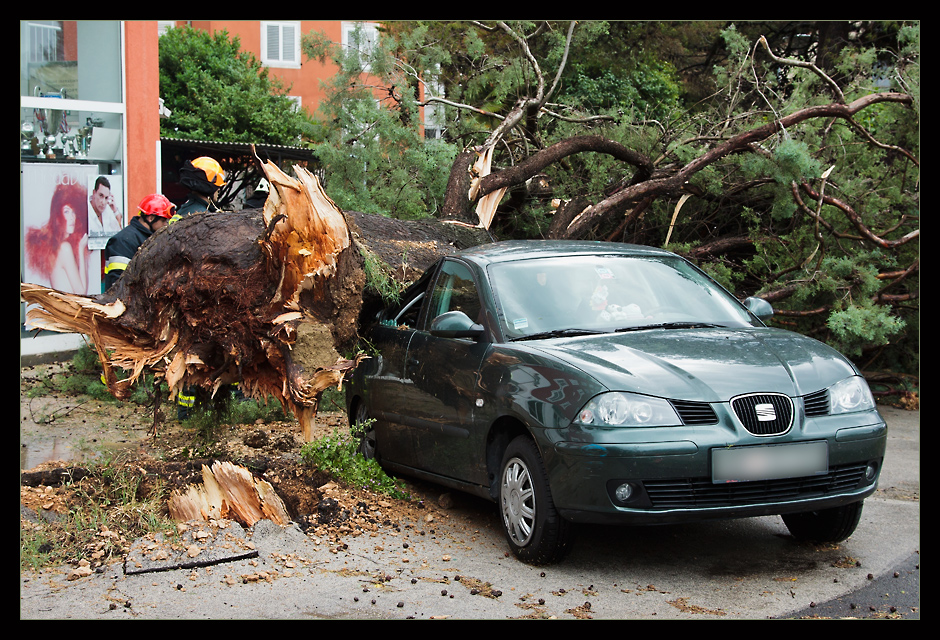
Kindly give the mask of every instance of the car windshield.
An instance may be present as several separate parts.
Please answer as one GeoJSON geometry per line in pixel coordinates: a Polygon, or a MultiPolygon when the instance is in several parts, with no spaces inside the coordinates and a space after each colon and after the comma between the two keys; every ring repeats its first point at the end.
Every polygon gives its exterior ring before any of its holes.
{"type": "Polygon", "coordinates": [[[575,335],[579,333],[630,331],[654,328],[676,328],[700,326],[752,326],[756,323],[743,307],[727,293],[683,259],[668,257],[598,255],[536,258],[490,265],[489,274],[500,309],[504,335],[511,340],[557,335],[575,335]]]}

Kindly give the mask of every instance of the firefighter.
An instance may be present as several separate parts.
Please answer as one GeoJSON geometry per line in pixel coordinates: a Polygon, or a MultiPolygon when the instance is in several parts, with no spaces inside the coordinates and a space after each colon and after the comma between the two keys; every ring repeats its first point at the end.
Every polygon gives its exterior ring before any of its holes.
{"type": "MultiPolygon", "coordinates": [[[[171,223],[193,213],[218,210],[213,198],[219,189],[225,185],[225,174],[220,164],[214,158],[202,156],[190,161],[186,161],[180,170],[180,183],[189,189],[189,197],[179,208],[171,223]]],[[[196,406],[207,404],[206,392],[193,385],[184,385],[177,395],[177,418],[181,421],[190,417],[191,413],[196,406]]],[[[224,389],[220,392],[225,395],[228,389],[224,389]]]]}
{"type": "Polygon", "coordinates": [[[105,268],[105,290],[109,289],[123,274],[129,263],[143,242],[155,232],[169,223],[175,207],[163,194],[150,194],[141,200],[137,213],[124,228],[109,239],[104,250],[105,268]]]}
{"type": "Polygon", "coordinates": [[[190,190],[188,199],[178,208],[175,220],[192,213],[213,210],[219,210],[212,199],[220,187],[225,186],[225,174],[220,164],[212,158],[207,156],[203,156],[187,162],[180,168],[180,183],[190,190]]]}

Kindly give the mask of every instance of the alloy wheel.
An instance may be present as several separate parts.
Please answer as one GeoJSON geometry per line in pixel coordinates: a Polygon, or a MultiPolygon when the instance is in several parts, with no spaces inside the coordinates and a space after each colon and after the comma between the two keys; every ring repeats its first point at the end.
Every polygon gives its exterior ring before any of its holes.
{"type": "Polygon", "coordinates": [[[504,521],[505,529],[515,544],[521,547],[526,545],[532,538],[535,528],[536,510],[535,493],[530,472],[524,461],[515,457],[508,461],[504,468],[500,488],[502,517],[504,521]]]}

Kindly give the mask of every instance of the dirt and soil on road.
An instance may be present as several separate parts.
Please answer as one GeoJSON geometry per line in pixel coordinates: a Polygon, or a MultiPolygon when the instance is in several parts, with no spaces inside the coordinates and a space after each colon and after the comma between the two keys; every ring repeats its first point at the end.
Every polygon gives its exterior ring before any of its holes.
{"type": "MultiPolygon", "coordinates": [[[[32,518],[54,518],[67,512],[74,501],[79,482],[60,482],[64,471],[73,479],[107,458],[110,464],[133,466],[142,476],[140,494],[161,483],[167,493],[202,483],[202,467],[222,459],[247,468],[274,487],[292,519],[310,534],[341,544],[343,536],[403,522],[433,522],[436,513],[448,505],[449,495],[409,485],[414,500],[402,500],[347,485],[300,459],[303,443],[300,426],[293,421],[222,425],[214,429],[212,446],[200,448],[193,430],[174,418],[175,408],[164,403],[166,419],[152,436],[153,409],[130,402],[98,401],[87,396],[35,391],[51,374],[68,375],[69,365],[28,366],[21,369],[20,390],[21,422],[21,526],[27,526],[32,518]]],[[[314,438],[321,438],[349,428],[346,414],[334,407],[319,412],[314,438]]],[[[120,531],[111,531],[112,538],[134,542],[120,531]]]]}

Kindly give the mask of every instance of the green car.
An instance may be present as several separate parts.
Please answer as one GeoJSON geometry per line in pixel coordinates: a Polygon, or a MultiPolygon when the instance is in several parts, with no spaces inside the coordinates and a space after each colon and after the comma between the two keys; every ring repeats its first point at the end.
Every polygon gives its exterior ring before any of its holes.
{"type": "Polygon", "coordinates": [[[886,447],[887,429],[865,381],[849,360],[821,342],[763,324],[773,312],[768,303],[752,297],[741,303],[683,257],[653,248],[605,242],[513,241],[485,245],[442,258],[391,307],[380,311],[365,338],[375,351],[356,369],[347,395],[351,420],[362,425],[361,453],[377,459],[389,472],[413,476],[490,499],[498,505],[508,544],[520,560],[537,565],[559,561],[571,547],[575,527],[583,523],[659,524],[780,514],[795,538],[831,542],[847,539],[857,527],[864,499],[875,491],[886,447]]]}

